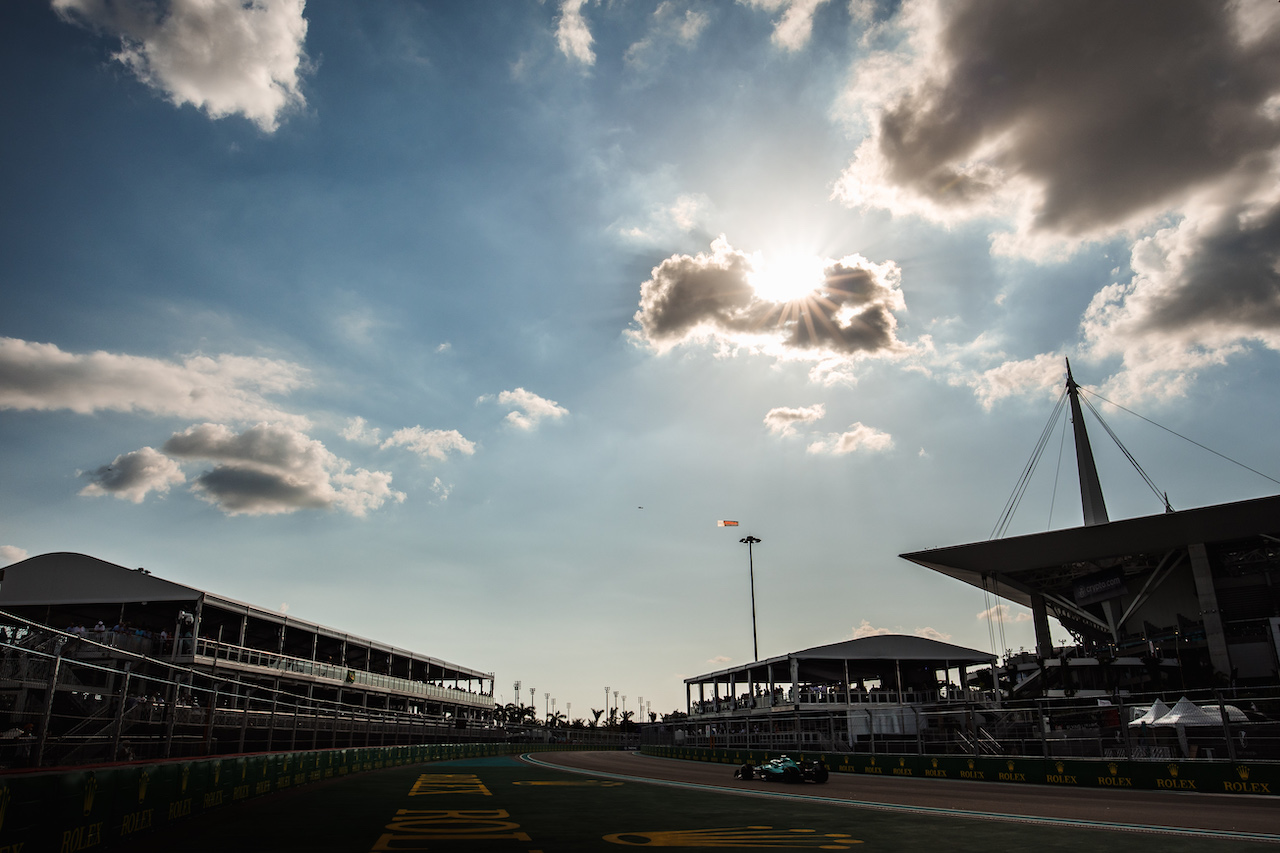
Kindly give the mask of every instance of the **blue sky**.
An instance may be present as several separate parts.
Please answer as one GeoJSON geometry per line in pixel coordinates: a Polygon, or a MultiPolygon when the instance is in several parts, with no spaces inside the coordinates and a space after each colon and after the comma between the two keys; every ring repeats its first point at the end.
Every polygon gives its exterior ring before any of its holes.
{"type": "MultiPolygon", "coordinates": [[[[683,706],[682,678],[751,658],[745,533],[753,533],[762,656],[880,631],[919,633],[986,650],[996,617],[1010,647],[1032,644],[1028,615],[898,559],[897,553],[987,538],[1049,414],[1069,356],[1081,385],[1274,477],[1280,323],[1280,19],[1273,5],[801,1],[471,3],[25,0],[0,6],[0,97],[9,131],[0,138],[0,563],[51,551],[78,551],[493,672],[505,702],[516,678],[585,717],[608,685],[663,712],[683,706]]],[[[1104,404],[1103,413],[1177,508],[1273,494],[1276,485],[1104,404]]],[[[1010,533],[1080,524],[1079,495],[1055,437],[1010,533]]],[[[1095,426],[1095,442],[1112,519],[1160,511],[1160,505],[1095,426]]]]}

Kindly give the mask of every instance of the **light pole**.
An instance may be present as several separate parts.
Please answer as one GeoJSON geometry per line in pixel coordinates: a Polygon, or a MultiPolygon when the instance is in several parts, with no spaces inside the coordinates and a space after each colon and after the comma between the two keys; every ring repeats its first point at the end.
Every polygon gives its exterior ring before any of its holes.
{"type": "Polygon", "coordinates": [[[610,687],[606,686],[604,689],[605,693],[605,706],[603,712],[606,717],[606,724],[608,721],[609,697],[610,693],[610,687]]]}
{"type": "Polygon", "coordinates": [[[751,590],[752,620],[753,646],[753,662],[759,660],[758,651],[758,646],[756,626],[756,610],[754,588],[753,554],[752,549],[754,544],[759,544],[762,540],[749,534],[747,537],[740,539],[740,543],[747,544],[749,553],[749,566],[751,590]]]}
{"type": "MultiPolygon", "coordinates": [[[[520,709],[520,695],[522,682],[517,679],[514,683],[514,700],[515,712],[518,716],[520,709]]],[[[518,723],[520,720],[510,720],[514,723],[518,723]]]]}
{"type": "Polygon", "coordinates": [[[534,717],[533,722],[536,723],[536,689],[530,686],[529,691],[531,695],[530,706],[531,713],[534,717]]]}
{"type": "Polygon", "coordinates": [[[544,692],[544,717],[549,717],[549,705],[550,699],[549,692],[544,692]]]}
{"type": "Polygon", "coordinates": [[[638,709],[637,714],[638,718],[638,722],[644,722],[644,701],[642,696],[638,696],[637,699],[638,709]]]}

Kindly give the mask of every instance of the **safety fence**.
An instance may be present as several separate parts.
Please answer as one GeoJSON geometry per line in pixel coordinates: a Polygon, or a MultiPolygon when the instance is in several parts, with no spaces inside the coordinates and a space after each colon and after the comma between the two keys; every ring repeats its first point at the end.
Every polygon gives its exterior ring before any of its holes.
{"type": "Polygon", "coordinates": [[[241,755],[215,758],[103,765],[86,768],[0,773],[0,851],[31,853],[58,851],[69,853],[121,842],[155,827],[282,790],[371,770],[436,761],[532,752],[590,749],[582,746],[527,744],[518,745],[469,743],[320,750],[241,755]]]}
{"type": "MultiPolygon", "coordinates": [[[[1202,793],[1268,795],[1280,794],[1280,765],[1272,763],[1241,763],[1200,760],[1157,761],[974,757],[885,754],[875,755],[792,751],[787,755],[796,760],[820,760],[833,772],[901,777],[949,779],[1007,783],[1044,784],[1067,788],[1098,788],[1140,790],[1196,791],[1202,793]]],[[[738,766],[749,763],[757,766],[780,756],[782,752],[715,748],[642,745],[641,752],[648,755],[738,766]]]]}
{"type": "Polygon", "coordinates": [[[863,755],[908,755],[1061,759],[1164,760],[1216,759],[1242,763],[1280,762],[1280,691],[1271,688],[1087,698],[1058,698],[990,704],[970,703],[920,705],[836,706],[819,709],[804,706],[700,715],[677,721],[644,727],[642,745],[818,752],[863,755]]]}
{"type": "Polygon", "coordinates": [[[291,682],[270,675],[185,666],[61,632],[5,614],[0,619],[0,770],[281,750],[348,748],[471,741],[503,741],[509,734],[491,723],[492,711],[463,705],[431,704],[400,695],[379,694],[354,683],[330,699],[311,694],[312,686],[302,678],[291,682]]]}

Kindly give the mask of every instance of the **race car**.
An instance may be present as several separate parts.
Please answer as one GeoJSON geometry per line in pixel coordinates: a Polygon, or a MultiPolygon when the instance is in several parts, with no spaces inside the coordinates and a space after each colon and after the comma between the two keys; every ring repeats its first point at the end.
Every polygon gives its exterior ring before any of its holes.
{"type": "Polygon", "coordinates": [[[805,760],[798,762],[784,755],[765,764],[757,766],[747,763],[735,770],[734,778],[748,780],[759,779],[767,781],[824,783],[828,781],[829,771],[820,760],[805,760]]]}

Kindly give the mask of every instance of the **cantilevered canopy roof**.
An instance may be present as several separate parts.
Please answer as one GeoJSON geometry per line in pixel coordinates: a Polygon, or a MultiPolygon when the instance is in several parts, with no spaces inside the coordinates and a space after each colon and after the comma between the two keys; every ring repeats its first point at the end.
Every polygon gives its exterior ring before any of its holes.
{"type": "Polygon", "coordinates": [[[1065,579],[1061,572],[1062,567],[1081,566],[1080,575],[1097,570],[1099,561],[1142,554],[1159,554],[1195,543],[1222,542],[1254,538],[1263,533],[1280,537],[1280,495],[1048,532],[901,554],[902,558],[977,587],[983,587],[983,576],[987,574],[1001,596],[1030,607],[1030,594],[1053,587],[1053,577],[1065,579]]]}

